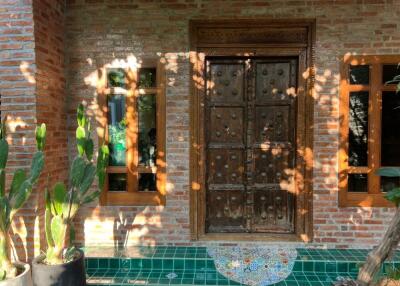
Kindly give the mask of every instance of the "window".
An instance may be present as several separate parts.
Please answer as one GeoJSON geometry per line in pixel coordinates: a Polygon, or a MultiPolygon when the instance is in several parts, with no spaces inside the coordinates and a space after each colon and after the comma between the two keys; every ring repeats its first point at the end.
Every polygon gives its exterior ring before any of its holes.
{"type": "Polygon", "coordinates": [[[101,205],[165,205],[165,199],[165,108],[164,71],[163,65],[155,60],[143,61],[140,68],[135,70],[120,68],[105,68],[104,90],[100,99],[102,108],[106,114],[103,119],[105,132],[105,138],[110,150],[110,158],[105,187],[101,197],[101,205]]]}
{"type": "Polygon", "coordinates": [[[339,203],[341,207],[352,206],[376,207],[393,206],[384,197],[385,192],[396,186],[400,186],[400,180],[391,178],[380,177],[374,174],[380,166],[391,167],[400,167],[400,94],[396,94],[396,84],[387,83],[400,73],[400,56],[346,56],[341,71],[340,98],[340,139],[341,143],[339,157],[340,162],[339,169],[339,203]]]}

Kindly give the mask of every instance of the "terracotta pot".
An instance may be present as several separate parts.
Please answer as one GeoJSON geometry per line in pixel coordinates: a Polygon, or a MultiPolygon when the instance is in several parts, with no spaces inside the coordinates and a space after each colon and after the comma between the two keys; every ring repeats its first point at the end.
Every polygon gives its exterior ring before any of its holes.
{"type": "Polygon", "coordinates": [[[0,282],[0,286],[32,286],[31,272],[31,268],[29,264],[21,263],[22,262],[17,262],[13,264],[18,269],[20,274],[17,277],[3,281],[0,282]]]}
{"type": "Polygon", "coordinates": [[[33,286],[55,286],[53,285],[62,286],[86,286],[86,278],[84,258],[84,254],[81,250],[77,250],[78,254],[78,258],[77,258],[72,261],[65,263],[57,265],[48,265],[43,263],[46,255],[41,255],[32,261],[32,272],[33,286]]]}

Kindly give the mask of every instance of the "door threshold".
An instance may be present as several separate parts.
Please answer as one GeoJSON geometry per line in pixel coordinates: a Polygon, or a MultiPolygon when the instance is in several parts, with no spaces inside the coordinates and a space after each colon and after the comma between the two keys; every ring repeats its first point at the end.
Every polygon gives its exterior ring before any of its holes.
{"type": "Polygon", "coordinates": [[[200,241],[262,241],[281,242],[279,241],[288,242],[306,242],[297,235],[292,233],[290,234],[285,234],[263,233],[209,233],[207,234],[201,234],[198,239],[200,241]]]}

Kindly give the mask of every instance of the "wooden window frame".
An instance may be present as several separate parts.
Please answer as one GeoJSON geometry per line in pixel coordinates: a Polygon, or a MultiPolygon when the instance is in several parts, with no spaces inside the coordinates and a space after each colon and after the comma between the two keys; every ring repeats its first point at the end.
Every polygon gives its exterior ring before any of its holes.
{"type": "Polygon", "coordinates": [[[104,139],[108,145],[108,115],[107,96],[111,94],[125,94],[126,100],[127,133],[126,138],[127,153],[126,154],[127,166],[111,166],[107,167],[107,175],[104,189],[100,197],[100,204],[110,206],[158,206],[166,204],[166,111],[165,84],[165,65],[158,59],[144,59],[138,67],[134,67],[123,68],[126,75],[126,88],[111,88],[107,86],[107,71],[115,67],[103,68],[102,84],[103,88],[98,92],[99,96],[99,105],[102,111],[101,124],[105,133],[104,138],[99,138],[100,145],[104,139]],[[156,167],[150,167],[145,169],[156,174],[156,192],[142,192],[138,191],[138,181],[139,171],[144,168],[138,165],[138,124],[137,97],[145,95],[152,95],[156,94],[156,110],[157,148],[156,167]],[[156,68],[156,87],[148,88],[141,88],[137,86],[138,73],[141,68],[156,68]],[[127,186],[126,191],[108,191],[108,173],[127,173],[127,186]]]}
{"type": "Polygon", "coordinates": [[[388,64],[398,64],[400,61],[400,55],[366,55],[368,56],[356,55],[352,56],[346,55],[341,64],[340,75],[340,106],[339,111],[340,121],[339,172],[339,207],[395,207],[392,203],[388,201],[384,198],[384,194],[380,191],[380,177],[374,174],[381,164],[381,123],[382,101],[382,92],[387,91],[396,91],[396,85],[385,85],[382,81],[382,66],[388,64]],[[369,91],[368,122],[368,166],[364,167],[354,167],[348,165],[349,111],[349,98],[350,92],[358,92],[361,91],[369,91]],[[369,80],[369,85],[358,85],[349,83],[349,71],[350,65],[369,65],[370,69],[369,80]],[[356,174],[359,173],[368,174],[368,192],[364,193],[348,192],[348,174],[356,174]]]}

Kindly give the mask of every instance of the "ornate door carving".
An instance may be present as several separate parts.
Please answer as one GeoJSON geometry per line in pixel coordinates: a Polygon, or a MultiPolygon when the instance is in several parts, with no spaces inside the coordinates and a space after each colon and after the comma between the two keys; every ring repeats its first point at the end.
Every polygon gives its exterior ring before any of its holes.
{"type": "Polygon", "coordinates": [[[236,58],[210,58],[206,60],[206,70],[207,82],[205,107],[206,171],[206,231],[210,233],[227,232],[237,233],[248,232],[294,233],[295,223],[294,171],[295,163],[296,96],[297,60],[284,58],[236,58]]]}

